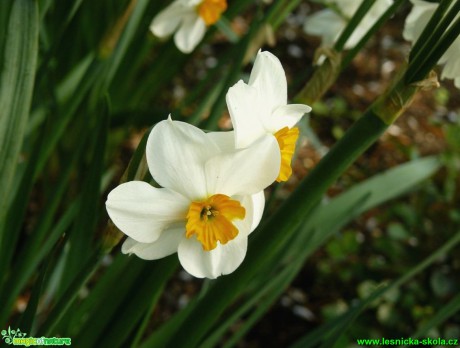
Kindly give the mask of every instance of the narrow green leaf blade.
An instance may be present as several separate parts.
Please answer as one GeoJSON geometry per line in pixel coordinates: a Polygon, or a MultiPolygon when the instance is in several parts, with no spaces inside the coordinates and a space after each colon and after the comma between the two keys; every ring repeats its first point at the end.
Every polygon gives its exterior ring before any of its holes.
{"type": "Polygon", "coordinates": [[[460,242],[460,231],[459,231],[441,247],[428,257],[416,265],[402,276],[388,285],[379,287],[368,297],[342,315],[333,326],[329,328],[326,335],[317,335],[316,331],[319,330],[325,331],[321,326],[296,342],[291,348],[302,348],[315,346],[311,337],[315,337],[323,342],[322,347],[333,347],[335,343],[354,321],[361,312],[371,303],[382,296],[388,291],[397,288],[405,283],[421,272],[434,262],[447,253],[460,242]]]}
{"type": "Polygon", "coordinates": [[[441,324],[452,316],[460,311],[460,294],[458,294],[445,305],[427,322],[421,327],[417,331],[413,336],[415,338],[426,336],[427,332],[431,329],[441,324]]]}
{"type": "MultiPolygon", "coordinates": [[[[440,161],[435,157],[427,157],[404,164],[373,177],[355,186],[317,209],[284,248],[282,253],[269,260],[261,271],[261,275],[251,288],[251,292],[245,294],[245,299],[239,303],[237,311],[228,319],[211,330],[212,334],[207,338],[201,347],[212,347],[235,321],[252,308],[255,303],[259,303],[256,309],[240,327],[235,337],[241,337],[271,305],[278,298],[300,270],[306,259],[310,255],[343,226],[364,212],[404,193],[434,173],[440,167],[440,161]],[[273,275],[267,283],[267,276],[271,271],[273,275]],[[280,270],[280,264],[284,264],[284,268],[280,270]],[[263,302],[259,299],[264,296],[263,302]]],[[[236,338],[232,338],[229,342],[236,343],[236,338]]]]}
{"type": "Polygon", "coordinates": [[[4,52],[3,64],[0,75],[0,146],[2,153],[0,157],[0,197],[3,197],[0,201],[0,253],[7,245],[2,242],[7,226],[4,226],[7,208],[11,201],[9,195],[12,181],[20,155],[26,124],[28,119],[34,85],[35,71],[38,52],[38,11],[37,2],[32,0],[15,0],[12,6],[6,36],[6,42],[4,52]]]}
{"type": "Polygon", "coordinates": [[[82,202],[78,216],[79,216],[69,237],[70,241],[70,249],[67,262],[67,274],[71,275],[77,273],[82,263],[89,255],[92,245],[100,209],[99,202],[99,195],[102,177],[104,169],[104,160],[109,121],[109,99],[100,102],[100,106],[96,112],[100,115],[94,130],[88,130],[93,132],[95,139],[93,143],[92,155],[90,159],[85,171],[87,174],[83,177],[84,182],[82,194],[82,202]]]}
{"type": "Polygon", "coordinates": [[[117,316],[120,319],[113,323],[108,323],[105,329],[105,334],[99,337],[99,341],[95,346],[103,348],[124,347],[128,344],[127,339],[133,335],[133,331],[138,325],[143,315],[149,315],[148,309],[154,307],[160,297],[166,283],[178,265],[176,254],[169,257],[158,261],[154,264],[147,263],[143,260],[140,261],[144,264],[143,271],[141,275],[130,291],[122,304],[118,309],[117,316]]]}

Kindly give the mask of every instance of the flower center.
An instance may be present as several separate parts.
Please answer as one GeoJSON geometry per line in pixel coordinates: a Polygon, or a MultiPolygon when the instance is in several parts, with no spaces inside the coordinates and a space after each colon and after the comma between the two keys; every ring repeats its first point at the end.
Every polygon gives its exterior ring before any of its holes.
{"type": "Polygon", "coordinates": [[[199,16],[203,19],[207,26],[209,26],[217,22],[221,16],[221,15],[227,8],[227,4],[226,0],[203,0],[197,7],[197,11],[199,16]]]}
{"type": "Polygon", "coordinates": [[[274,135],[278,142],[280,148],[281,156],[281,161],[280,172],[276,181],[279,182],[288,180],[292,173],[291,162],[293,155],[295,151],[296,142],[298,138],[299,134],[299,130],[296,126],[290,129],[288,127],[284,127],[276,132],[274,135]]]}
{"type": "Polygon", "coordinates": [[[187,215],[186,232],[186,237],[189,238],[196,234],[197,240],[201,242],[204,250],[209,251],[217,247],[217,240],[223,245],[237,236],[239,232],[232,222],[235,219],[243,219],[245,216],[245,208],[241,206],[240,202],[232,199],[226,195],[220,194],[216,194],[203,201],[191,202],[187,215]]]}

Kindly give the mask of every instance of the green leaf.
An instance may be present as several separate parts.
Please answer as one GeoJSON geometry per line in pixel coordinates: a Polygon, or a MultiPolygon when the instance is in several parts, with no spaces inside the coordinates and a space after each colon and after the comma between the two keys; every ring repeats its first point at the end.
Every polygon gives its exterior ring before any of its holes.
{"type": "Polygon", "coordinates": [[[415,47],[417,50],[419,42],[421,47],[413,54],[406,72],[404,78],[407,84],[423,80],[438,62],[438,61],[460,34],[460,19],[456,17],[460,10],[460,2],[456,1],[453,5],[449,7],[452,0],[444,0],[437,8],[430,21],[422,34],[428,34],[427,37],[419,37],[415,47]],[[448,7],[449,12],[445,12],[448,7]]]}
{"type": "Polygon", "coordinates": [[[336,342],[354,321],[363,310],[376,300],[385,295],[385,293],[401,286],[410,280],[440,258],[447,253],[460,242],[460,232],[458,232],[440,248],[428,257],[416,265],[402,276],[388,285],[382,285],[363,301],[353,307],[343,315],[338,318],[331,324],[327,323],[298,340],[291,348],[303,348],[314,347],[318,342],[323,341],[322,347],[333,347],[336,342]],[[316,334],[319,330],[323,333],[320,335],[316,334]]]}
{"type": "Polygon", "coordinates": [[[334,49],[339,52],[343,50],[347,41],[353,33],[364,17],[373,5],[375,3],[372,1],[362,1],[360,5],[337,39],[335,44],[334,49]]]}
{"type": "Polygon", "coordinates": [[[101,256],[99,253],[94,253],[87,261],[78,274],[76,274],[72,281],[67,287],[62,295],[52,309],[47,318],[38,331],[42,333],[45,336],[52,336],[54,328],[58,325],[60,321],[65,315],[75,300],[81,287],[86,283],[98,267],[101,256]]]}
{"type": "MultiPolygon", "coordinates": [[[[303,265],[307,257],[320,247],[340,229],[355,218],[366,211],[406,192],[420,182],[433,174],[440,166],[440,161],[435,157],[428,157],[404,164],[373,177],[357,185],[326,203],[319,206],[299,229],[289,243],[284,246],[282,251],[270,260],[266,260],[266,266],[260,269],[260,280],[254,284],[254,290],[245,296],[256,299],[263,293],[259,290],[270,286],[275,280],[278,273],[282,274],[286,268],[292,272],[290,278],[286,278],[284,284],[277,284],[278,296],[282,293],[283,289],[291,282],[303,265]],[[267,275],[271,272],[272,276],[267,283],[267,275]],[[284,269],[280,270],[280,264],[284,265],[284,269]],[[393,189],[388,190],[389,186],[393,189]]],[[[269,308],[270,302],[265,300],[262,307],[269,308]]],[[[246,302],[241,302],[238,307],[244,307],[246,302]]],[[[273,301],[278,297],[274,296],[273,301]]]]}
{"type": "MultiPolygon", "coordinates": [[[[282,245],[280,252],[258,264],[259,279],[250,283],[245,283],[244,289],[239,291],[233,288],[235,292],[244,293],[244,299],[239,301],[237,310],[228,318],[218,325],[210,329],[215,320],[207,324],[210,335],[203,343],[203,347],[210,347],[217,343],[220,338],[233,323],[257,304],[257,308],[242,325],[241,332],[236,333],[237,338],[246,332],[284,290],[293,279],[304,263],[306,258],[319,247],[338,230],[351,220],[369,209],[406,192],[415,185],[433,174],[440,166],[439,160],[435,157],[428,157],[410,162],[373,177],[355,186],[327,203],[319,206],[296,232],[289,242],[282,245]]],[[[183,311],[178,314],[182,319],[172,324],[175,317],[146,341],[142,348],[166,345],[180,323],[187,314],[183,311]]],[[[192,321],[193,310],[197,313],[203,313],[213,299],[205,295],[198,303],[194,302],[194,309],[186,308],[192,321]]],[[[216,292],[216,299],[222,296],[222,292],[216,292]]],[[[230,342],[237,342],[233,338],[230,342]]]]}
{"type": "MultiPolygon", "coordinates": [[[[46,280],[48,269],[53,261],[57,254],[62,251],[63,243],[58,244],[53,252],[49,254],[48,258],[42,265],[40,273],[33,287],[32,294],[27,304],[27,308],[21,316],[18,322],[17,326],[22,328],[30,333],[35,320],[41,294],[42,294],[43,290],[46,280]]],[[[19,337],[21,337],[21,332],[18,328],[19,337]]],[[[22,337],[24,337],[26,333],[22,333],[22,337]]]]}
{"type": "Polygon", "coordinates": [[[346,53],[341,63],[341,70],[343,71],[354,58],[362,49],[368,41],[372,35],[374,35],[379,29],[398,9],[402,5],[407,1],[403,0],[395,0],[393,3],[381,16],[368,31],[354,47],[350,51],[346,53]]]}
{"type": "MultiPolygon", "coordinates": [[[[68,225],[76,216],[76,209],[80,206],[81,199],[77,197],[71,204],[66,205],[67,210],[57,222],[54,219],[62,203],[62,200],[68,188],[70,178],[74,171],[75,165],[80,161],[82,156],[88,149],[88,136],[91,134],[84,128],[80,134],[81,141],[70,157],[65,157],[62,162],[63,171],[55,185],[54,189],[50,198],[46,203],[31,236],[22,242],[20,251],[13,261],[13,268],[16,272],[8,272],[7,277],[0,292],[0,300],[6,310],[0,312],[0,324],[5,321],[11,306],[16,297],[25,285],[34,271],[62,234],[65,232],[68,225]]],[[[38,159],[34,159],[37,164],[38,159]]],[[[79,130],[73,130],[78,133],[79,130]]],[[[35,164],[33,169],[36,169],[35,164]]]]}
{"type": "MultiPolygon", "coordinates": [[[[38,143],[32,149],[27,163],[14,196],[8,211],[6,219],[6,226],[8,226],[8,233],[4,237],[4,241],[8,248],[2,253],[0,253],[0,274],[6,278],[11,268],[11,263],[14,252],[17,247],[20,235],[20,230],[23,222],[34,181],[34,173],[46,134],[45,126],[40,131],[38,143]]],[[[0,284],[2,284],[2,278],[0,275],[0,284]]]]}
{"type": "Polygon", "coordinates": [[[109,325],[112,319],[117,316],[117,311],[125,299],[129,297],[137,278],[141,275],[146,265],[145,261],[134,257],[129,258],[127,255],[119,255],[115,261],[114,268],[110,267],[101,279],[101,283],[96,286],[87,299],[77,306],[71,320],[71,324],[68,328],[68,335],[73,337],[78,346],[87,347],[96,342],[107,325],[109,325]]]}
{"type": "MultiPolygon", "coordinates": [[[[82,172],[87,173],[82,178],[84,184],[82,190],[82,201],[76,222],[69,236],[70,247],[66,267],[66,274],[70,276],[77,273],[82,264],[88,256],[93,246],[92,244],[98,220],[100,208],[99,200],[101,181],[104,169],[104,163],[106,143],[108,131],[110,109],[108,97],[101,102],[99,108],[94,112],[99,115],[96,126],[93,132],[94,136],[93,144],[91,154],[87,159],[88,162],[82,172]]],[[[87,130],[91,133],[91,128],[87,130]]]]}
{"type": "Polygon", "coordinates": [[[453,298],[445,305],[431,318],[413,334],[414,338],[422,337],[426,336],[430,329],[437,327],[440,325],[452,316],[456,314],[460,311],[460,294],[458,294],[453,298]]]}
{"type": "Polygon", "coordinates": [[[433,45],[439,38],[439,36],[434,34],[436,34],[436,30],[442,21],[443,16],[450,6],[453,0],[445,0],[441,1],[439,6],[438,6],[425,27],[416,41],[411,50],[409,58],[410,61],[421,52],[421,50],[426,48],[430,49],[433,45]]]}
{"type": "Polygon", "coordinates": [[[155,306],[163,291],[167,282],[178,265],[177,255],[173,255],[169,257],[158,261],[153,265],[143,260],[140,261],[144,264],[143,272],[132,287],[124,301],[118,309],[116,316],[120,319],[115,322],[109,322],[105,329],[105,333],[100,337],[96,347],[105,347],[109,348],[116,347],[124,347],[128,344],[127,339],[133,336],[133,332],[139,325],[140,320],[144,314],[147,321],[150,319],[151,311],[155,306]]]}
{"type": "Polygon", "coordinates": [[[4,244],[4,235],[8,226],[4,226],[7,208],[11,201],[10,192],[13,178],[19,159],[29,113],[34,85],[35,72],[38,50],[38,9],[37,2],[32,0],[15,0],[12,5],[7,29],[3,60],[0,76],[0,108],[2,115],[0,119],[0,146],[2,153],[0,157],[0,197],[3,197],[0,201],[0,253],[9,246],[4,244]]]}
{"type": "Polygon", "coordinates": [[[234,31],[231,26],[229,20],[224,17],[221,17],[219,21],[215,24],[217,28],[221,31],[222,34],[226,36],[226,37],[230,42],[235,43],[239,41],[239,37],[238,36],[234,31]]]}

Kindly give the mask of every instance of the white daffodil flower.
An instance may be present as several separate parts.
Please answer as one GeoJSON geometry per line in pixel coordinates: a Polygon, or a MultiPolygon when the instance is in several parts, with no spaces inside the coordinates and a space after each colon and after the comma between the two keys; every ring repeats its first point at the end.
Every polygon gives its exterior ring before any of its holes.
{"type": "Polygon", "coordinates": [[[208,26],[212,25],[218,21],[222,13],[227,9],[227,4],[226,0],[177,0],[159,13],[153,20],[150,26],[152,33],[160,38],[164,38],[169,36],[175,32],[174,41],[178,49],[184,53],[190,53],[198,44],[202,39],[208,26]]]}
{"type": "Polygon", "coordinates": [[[292,173],[291,162],[299,132],[298,128],[294,127],[304,114],[311,111],[311,106],[296,104],[287,105],[287,83],[285,73],[280,62],[274,55],[267,51],[263,52],[259,51],[247,85],[241,80],[229,89],[226,98],[235,134],[235,144],[237,148],[245,148],[262,138],[268,136],[277,140],[281,157],[280,172],[276,180],[279,182],[288,180],[292,173]]]}
{"type": "Polygon", "coordinates": [[[205,133],[199,129],[186,123],[174,121],[170,119],[157,123],[149,136],[146,147],[146,156],[149,169],[153,179],[163,188],[156,188],[145,182],[135,181],[124,183],[112,190],[108,196],[106,206],[109,216],[117,227],[129,237],[122,246],[122,253],[134,253],[140,258],[150,260],[162,258],[177,252],[180,262],[186,271],[196,277],[214,278],[234,271],[242,262],[246,253],[248,236],[260,222],[264,206],[263,189],[272,183],[278,174],[280,160],[278,146],[274,139],[264,138],[245,149],[235,150],[233,132],[205,133]]]}
{"type": "MultiPolygon", "coordinates": [[[[418,0],[411,0],[413,7],[410,13],[406,19],[405,26],[403,33],[403,37],[407,40],[413,43],[416,41],[421,34],[423,30],[438,7],[438,3],[435,3],[418,0]]],[[[441,78],[453,79],[456,87],[460,89],[460,37],[458,37],[446,51],[439,61],[439,64],[444,65],[441,76],[441,78]]],[[[456,18],[457,20],[460,16],[460,13],[456,18]]]]}
{"type": "MultiPolygon", "coordinates": [[[[320,36],[322,39],[322,45],[330,47],[334,45],[336,41],[349,21],[361,4],[363,0],[332,0],[327,2],[334,9],[326,9],[307,17],[304,27],[304,31],[309,35],[320,36]]],[[[378,19],[388,8],[392,4],[392,0],[375,0],[372,6],[351,35],[344,46],[345,50],[353,47],[359,42],[378,19]]]]}

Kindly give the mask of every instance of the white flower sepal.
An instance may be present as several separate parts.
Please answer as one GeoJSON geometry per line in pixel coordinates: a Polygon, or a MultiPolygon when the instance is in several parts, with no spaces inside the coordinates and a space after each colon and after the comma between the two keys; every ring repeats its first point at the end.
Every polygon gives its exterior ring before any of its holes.
{"type": "Polygon", "coordinates": [[[168,119],[157,124],[152,130],[147,142],[146,153],[147,161],[151,175],[162,188],[156,188],[145,182],[135,181],[122,184],[109,193],[106,205],[107,211],[114,224],[129,237],[122,246],[122,253],[133,253],[141,258],[149,260],[158,259],[177,252],[180,262],[186,271],[196,277],[214,278],[234,271],[242,262],[246,253],[248,236],[260,222],[264,206],[263,190],[278,176],[280,157],[275,139],[265,138],[242,150],[234,150],[233,132],[206,133],[189,124],[168,119]]]}
{"type": "Polygon", "coordinates": [[[228,90],[226,99],[235,133],[235,144],[237,148],[245,148],[264,136],[275,137],[278,142],[282,156],[281,172],[285,172],[277,181],[285,181],[290,174],[290,164],[298,134],[298,129],[294,127],[303,115],[311,111],[311,106],[299,104],[287,104],[287,84],[285,72],[277,57],[267,51],[263,52],[259,51],[252,69],[248,85],[241,80],[228,90]]]}
{"type": "Polygon", "coordinates": [[[152,21],[150,28],[153,34],[161,38],[165,38],[175,33],[174,37],[174,41],[178,49],[184,53],[188,53],[192,52],[202,39],[206,31],[207,26],[214,24],[220,18],[221,14],[227,8],[226,0],[176,0],[159,13],[152,21]]]}
{"type": "MultiPolygon", "coordinates": [[[[414,43],[418,38],[436,10],[439,4],[418,0],[411,0],[413,7],[410,13],[406,19],[403,36],[407,41],[414,43]]],[[[456,87],[460,89],[460,37],[458,37],[446,51],[440,59],[439,64],[444,65],[441,75],[441,78],[453,79],[456,87]]],[[[460,13],[456,18],[457,19],[460,17],[460,13]]]]}

